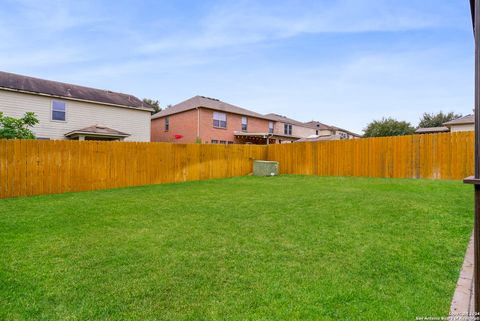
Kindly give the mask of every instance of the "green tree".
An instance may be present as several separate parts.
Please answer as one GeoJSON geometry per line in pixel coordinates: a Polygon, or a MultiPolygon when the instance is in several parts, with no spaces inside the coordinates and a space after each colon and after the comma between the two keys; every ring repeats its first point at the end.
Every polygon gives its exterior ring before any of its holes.
{"type": "Polygon", "coordinates": [[[397,136],[408,135],[414,133],[415,129],[409,122],[403,121],[399,121],[395,119],[391,118],[383,118],[380,120],[375,120],[368,124],[364,131],[364,137],[376,137],[397,136]]]}
{"type": "Polygon", "coordinates": [[[441,111],[438,113],[424,113],[420,120],[418,127],[420,128],[433,127],[439,127],[443,126],[443,123],[448,122],[448,121],[462,117],[462,115],[460,114],[455,114],[454,112],[450,112],[446,114],[441,111]]]}
{"type": "Polygon", "coordinates": [[[40,122],[36,116],[33,112],[26,112],[22,118],[17,118],[4,116],[2,112],[0,112],[0,139],[35,139],[35,135],[33,133],[29,128],[40,122]]]}
{"type": "Polygon", "coordinates": [[[152,113],[153,114],[155,114],[161,111],[163,109],[160,106],[159,101],[157,100],[149,99],[144,97],[143,102],[151,106],[154,110],[152,113]]]}

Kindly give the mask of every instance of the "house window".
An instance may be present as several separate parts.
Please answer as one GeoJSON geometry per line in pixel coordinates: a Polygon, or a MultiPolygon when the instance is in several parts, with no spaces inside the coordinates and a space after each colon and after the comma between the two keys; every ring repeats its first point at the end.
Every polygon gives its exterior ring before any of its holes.
{"type": "Polygon", "coordinates": [[[274,131],[274,123],[275,122],[271,121],[269,123],[268,131],[269,133],[273,133],[274,131]]]}
{"type": "Polygon", "coordinates": [[[316,135],[319,135],[319,131],[317,129],[316,131],[316,135]]]}
{"type": "Polygon", "coordinates": [[[235,143],[232,141],[228,141],[228,143],[229,145],[235,143]]]}
{"type": "Polygon", "coordinates": [[[284,134],[287,135],[292,135],[292,124],[284,124],[284,134]]]}
{"type": "Polygon", "coordinates": [[[52,112],[51,116],[51,120],[56,121],[66,121],[66,104],[65,102],[53,100],[52,102],[52,106],[51,110],[52,112]]]}
{"type": "Polygon", "coordinates": [[[340,137],[340,139],[348,139],[348,135],[346,133],[342,132],[338,132],[340,137]]]}
{"type": "Polygon", "coordinates": [[[226,144],[226,141],[224,140],[220,140],[220,142],[218,143],[222,144],[226,144]]]}
{"type": "Polygon", "coordinates": [[[241,126],[242,131],[246,131],[248,126],[248,121],[246,116],[242,116],[242,120],[240,121],[242,121],[241,126]]]}
{"type": "Polygon", "coordinates": [[[211,140],[211,144],[218,144],[218,140],[211,140]]]}
{"type": "Polygon", "coordinates": [[[220,128],[226,128],[227,126],[227,117],[225,113],[215,112],[213,114],[213,127],[220,128]]]}
{"type": "Polygon", "coordinates": [[[169,117],[167,117],[169,116],[165,117],[165,131],[168,131],[169,129],[169,117]]]}

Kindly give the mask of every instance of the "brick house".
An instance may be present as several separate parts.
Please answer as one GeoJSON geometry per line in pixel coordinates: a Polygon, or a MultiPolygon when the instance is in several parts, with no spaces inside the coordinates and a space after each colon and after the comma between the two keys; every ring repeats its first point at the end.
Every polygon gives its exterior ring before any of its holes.
{"type": "Polygon", "coordinates": [[[241,144],[246,143],[259,144],[289,142],[301,138],[294,135],[292,131],[286,132],[276,127],[280,126],[275,119],[243,108],[226,103],[217,99],[200,96],[196,96],[164,110],[152,116],[151,129],[151,141],[160,142],[193,143],[197,142],[219,144],[241,144]]]}

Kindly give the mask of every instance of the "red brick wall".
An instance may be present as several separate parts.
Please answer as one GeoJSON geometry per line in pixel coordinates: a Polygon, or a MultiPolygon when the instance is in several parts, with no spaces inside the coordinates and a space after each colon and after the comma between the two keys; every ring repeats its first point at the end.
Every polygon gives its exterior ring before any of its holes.
{"type": "MultiPolygon", "coordinates": [[[[197,136],[197,110],[192,110],[169,116],[170,127],[169,131],[165,131],[165,117],[152,120],[151,129],[151,141],[158,142],[195,143],[197,136]],[[174,138],[175,134],[183,135],[183,138],[178,140],[174,138]]],[[[200,136],[202,143],[209,143],[213,140],[220,140],[236,142],[234,136],[234,131],[241,131],[241,120],[242,116],[237,114],[227,113],[227,129],[213,127],[213,110],[201,108],[199,109],[200,123],[200,136]]],[[[248,122],[247,132],[268,132],[268,120],[250,117],[247,116],[248,122]]]]}
{"type": "Polygon", "coordinates": [[[165,132],[165,117],[153,119],[151,123],[151,142],[165,142],[188,143],[194,143],[197,136],[197,110],[195,109],[184,112],[168,116],[169,118],[169,130],[165,132]],[[183,135],[183,138],[179,139],[175,139],[175,134],[183,135]]]}
{"type": "MultiPolygon", "coordinates": [[[[223,140],[236,142],[234,136],[234,131],[241,131],[241,120],[242,116],[237,114],[227,113],[227,128],[225,129],[213,127],[213,110],[207,109],[200,109],[200,134],[203,143],[209,143],[213,140],[223,140]]],[[[260,119],[247,116],[248,122],[247,132],[268,132],[268,120],[260,119]]]]}

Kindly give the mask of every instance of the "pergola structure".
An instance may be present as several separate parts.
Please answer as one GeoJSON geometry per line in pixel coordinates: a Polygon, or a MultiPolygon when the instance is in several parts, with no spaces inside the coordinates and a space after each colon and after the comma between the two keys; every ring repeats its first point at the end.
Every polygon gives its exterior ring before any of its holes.
{"type": "Polygon", "coordinates": [[[474,234],[474,309],[475,313],[480,312],[480,297],[478,294],[480,287],[479,276],[480,278],[480,196],[480,157],[479,142],[480,134],[479,130],[480,120],[479,107],[480,99],[479,94],[480,78],[480,59],[479,55],[480,45],[480,32],[476,32],[476,26],[478,26],[480,22],[480,0],[470,0],[471,13],[473,25],[475,44],[475,86],[474,84],[475,100],[474,110],[475,124],[475,175],[471,177],[465,178],[464,183],[474,184],[475,201],[474,234]]]}
{"type": "Polygon", "coordinates": [[[289,135],[283,135],[271,133],[254,133],[235,131],[234,136],[237,141],[241,143],[247,143],[263,145],[275,144],[281,141],[287,141],[291,142],[300,139],[300,137],[293,136],[289,135]]]}

